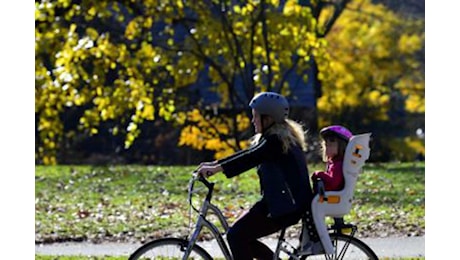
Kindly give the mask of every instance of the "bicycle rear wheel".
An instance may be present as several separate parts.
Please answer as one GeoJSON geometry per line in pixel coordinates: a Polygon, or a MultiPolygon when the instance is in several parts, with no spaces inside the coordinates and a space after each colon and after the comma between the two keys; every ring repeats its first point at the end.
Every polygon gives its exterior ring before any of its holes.
{"type": "Polygon", "coordinates": [[[354,237],[348,235],[342,234],[334,233],[330,234],[331,240],[335,249],[334,254],[330,255],[316,255],[301,257],[301,259],[316,260],[322,259],[333,260],[347,260],[351,259],[355,260],[378,260],[378,258],[374,251],[366,244],[360,240],[354,237]]]}
{"type": "MultiPolygon", "coordinates": [[[[163,239],[154,240],[143,245],[137,249],[134,253],[130,255],[129,260],[133,260],[162,259],[182,259],[188,244],[188,241],[184,239],[174,238],[161,238],[163,239]]],[[[195,244],[193,247],[188,259],[195,259],[212,260],[212,257],[200,246],[195,244]]]]}

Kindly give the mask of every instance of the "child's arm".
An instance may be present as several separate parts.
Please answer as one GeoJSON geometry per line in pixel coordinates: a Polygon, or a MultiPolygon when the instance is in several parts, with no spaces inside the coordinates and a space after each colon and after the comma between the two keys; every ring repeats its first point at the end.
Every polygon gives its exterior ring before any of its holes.
{"type": "Polygon", "coordinates": [[[327,171],[318,171],[313,173],[312,177],[313,183],[315,179],[319,178],[324,181],[323,182],[325,187],[325,190],[329,191],[332,190],[341,190],[343,187],[343,183],[344,181],[342,167],[342,162],[332,162],[334,163],[329,163],[328,166],[327,171]]]}

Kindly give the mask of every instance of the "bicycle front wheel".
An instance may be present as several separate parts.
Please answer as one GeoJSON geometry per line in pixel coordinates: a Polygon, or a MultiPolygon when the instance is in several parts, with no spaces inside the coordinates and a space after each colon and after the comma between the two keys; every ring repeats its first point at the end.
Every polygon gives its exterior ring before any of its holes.
{"type": "Polygon", "coordinates": [[[366,244],[362,241],[354,237],[347,235],[334,233],[330,235],[333,246],[335,250],[334,254],[330,255],[322,254],[324,255],[314,255],[300,258],[302,259],[315,260],[323,259],[332,260],[352,260],[378,260],[378,258],[374,251],[366,244]]]}
{"type": "MultiPolygon", "coordinates": [[[[143,245],[130,255],[129,260],[137,260],[156,259],[160,260],[167,259],[183,259],[184,254],[186,249],[187,249],[188,241],[184,239],[174,238],[161,238],[163,239],[154,240],[143,245]]],[[[200,246],[195,244],[192,249],[192,251],[187,259],[195,259],[212,260],[212,257],[200,246]]]]}

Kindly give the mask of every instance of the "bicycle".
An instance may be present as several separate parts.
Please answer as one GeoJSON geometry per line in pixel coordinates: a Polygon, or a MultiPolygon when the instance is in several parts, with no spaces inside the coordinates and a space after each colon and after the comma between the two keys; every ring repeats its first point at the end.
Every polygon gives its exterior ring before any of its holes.
{"type": "MultiPolygon", "coordinates": [[[[158,239],[148,242],[137,249],[130,255],[129,260],[146,259],[214,259],[204,248],[197,244],[199,236],[204,227],[208,228],[215,239],[223,255],[224,259],[229,260],[233,259],[227,243],[224,237],[229,228],[229,225],[221,210],[211,202],[215,183],[210,182],[194,172],[189,183],[188,190],[188,200],[192,210],[198,213],[198,218],[195,225],[194,231],[191,235],[184,238],[177,238],[171,237],[158,239]],[[197,181],[203,183],[208,190],[199,210],[193,206],[192,199],[194,192],[194,186],[197,181]],[[218,226],[207,219],[210,213],[215,215],[219,221],[223,230],[219,230],[218,226]]],[[[335,224],[328,226],[329,233],[334,249],[334,254],[303,255],[300,251],[298,246],[304,243],[301,236],[299,240],[299,245],[292,245],[284,237],[287,228],[282,229],[280,233],[274,254],[274,259],[364,259],[377,260],[378,258],[374,251],[362,241],[354,236],[357,231],[357,226],[353,224],[345,224],[342,218],[334,218],[335,224]]]]}

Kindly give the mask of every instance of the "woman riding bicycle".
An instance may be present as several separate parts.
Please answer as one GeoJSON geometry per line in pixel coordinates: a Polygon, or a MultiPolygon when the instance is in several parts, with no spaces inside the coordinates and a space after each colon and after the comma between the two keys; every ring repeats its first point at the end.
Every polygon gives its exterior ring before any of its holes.
{"type": "MultiPolygon", "coordinates": [[[[236,221],[227,234],[227,239],[234,259],[242,260],[255,258],[260,259],[273,259],[273,252],[264,244],[256,239],[275,233],[283,228],[298,223],[302,216],[307,213],[307,220],[311,219],[309,215],[313,193],[310,185],[307,165],[304,153],[306,146],[303,129],[300,124],[288,119],[289,105],[285,97],[273,92],[262,92],[254,97],[249,104],[252,109],[252,122],[255,128],[255,141],[252,146],[247,149],[239,151],[228,157],[212,162],[201,163],[197,170],[203,177],[208,177],[222,171],[229,178],[236,176],[252,168],[257,167],[262,198],[244,215],[236,221]]],[[[317,235],[310,221],[311,227],[309,231],[310,239],[317,241],[317,235]]]]}

